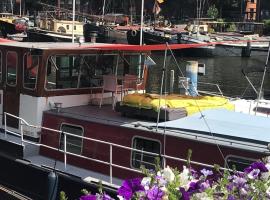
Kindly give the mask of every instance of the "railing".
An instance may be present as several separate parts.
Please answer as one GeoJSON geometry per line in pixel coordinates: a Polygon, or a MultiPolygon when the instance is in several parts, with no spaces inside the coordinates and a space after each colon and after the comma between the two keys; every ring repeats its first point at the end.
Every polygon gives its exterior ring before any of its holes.
{"type": "MultiPolygon", "coordinates": [[[[134,172],[141,173],[141,171],[120,165],[114,164],[113,161],[113,147],[115,147],[123,149],[142,153],[157,157],[161,157],[164,161],[162,166],[166,166],[166,159],[174,160],[176,161],[183,162],[201,166],[211,168],[215,166],[207,164],[194,161],[188,161],[188,160],[166,155],[149,152],[117,144],[104,141],[86,137],[77,135],[70,133],[45,127],[32,125],[28,123],[23,119],[14,115],[4,112],[4,130],[5,138],[7,138],[7,134],[11,134],[20,137],[21,141],[20,140],[21,145],[25,146],[25,144],[29,144],[38,146],[48,148],[53,150],[62,152],[64,155],[64,166],[66,171],[67,165],[67,155],[71,155],[74,156],[95,162],[103,164],[108,165],[110,170],[109,169],[110,182],[111,186],[113,184],[112,180],[113,176],[113,167],[134,172]],[[67,136],[77,137],[78,138],[99,143],[104,144],[109,146],[109,161],[100,160],[85,156],[72,153],[67,151],[67,136]],[[55,133],[64,135],[64,146],[63,150],[54,147],[39,143],[37,143],[24,139],[23,130],[24,126],[29,127],[36,128],[42,130],[46,130],[51,131],[55,133]],[[12,117],[19,120],[19,133],[13,132],[15,131],[8,130],[7,123],[7,116],[12,117]]],[[[225,169],[224,167],[220,169],[225,169]]]]}
{"type": "Polygon", "coordinates": [[[202,82],[198,82],[198,84],[203,85],[208,85],[215,86],[217,89],[219,93],[220,94],[218,94],[214,92],[208,91],[204,91],[198,90],[199,93],[202,93],[210,95],[218,95],[223,96],[223,94],[218,84],[210,83],[202,82]]]}

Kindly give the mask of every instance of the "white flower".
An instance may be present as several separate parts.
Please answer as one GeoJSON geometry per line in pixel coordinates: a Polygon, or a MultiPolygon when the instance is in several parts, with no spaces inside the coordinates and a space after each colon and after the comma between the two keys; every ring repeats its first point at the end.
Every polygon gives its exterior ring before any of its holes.
{"type": "Polygon", "coordinates": [[[172,182],[175,178],[175,176],[173,172],[168,165],[163,171],[163,176],[168,182],[172,182]]]}
{"type": "Polygon", "coordinates": [[[190,173],[188,168],[185,167],[187,166],[183,166],[184,169],[183,170],[179,175],[179,179],[180,179],[181,186],[188,187],[188,186],[190,182],[190,173]]]}
{"type": "Polygon", "coordinates": [[[151,182],[151,178],[149,177],[144,177],[141,182],[141,185],[145,187],[144,188],[145,190],[149,190],[150,182],[151,182]]]}

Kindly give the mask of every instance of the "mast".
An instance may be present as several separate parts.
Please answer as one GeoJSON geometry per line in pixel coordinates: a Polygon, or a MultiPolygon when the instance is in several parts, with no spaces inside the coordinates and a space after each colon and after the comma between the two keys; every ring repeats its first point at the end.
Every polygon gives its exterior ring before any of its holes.
{"type": "MultiPolygon", "coordinates": [[[[141,11],[141,18],[140,33],[140,46],[142,46],[143,40],[143,26],[144,20],[143,16],[144,8],[144,0],[142,0],[141,11]]],[[[138,76],[141,77],[141,70],[142,60],[142,56],[140,53],[139,59],[138,76]]]]}
{"type": "Polygon", "coordinates": [[[105,10],[106,0],[103,1],[102,14],[102,24],[104,20],[105,10]]]}
{"type": "Polygon", "coordinates": [[[73,0],[73,11],[72,24],[72,43],[74,43],[74,32],[75,18],[75,6],[76,0],[73,0]]]}

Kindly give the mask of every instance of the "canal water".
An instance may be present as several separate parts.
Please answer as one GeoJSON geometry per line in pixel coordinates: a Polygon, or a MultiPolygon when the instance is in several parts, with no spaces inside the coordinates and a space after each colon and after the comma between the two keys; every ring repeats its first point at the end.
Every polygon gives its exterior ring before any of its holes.
{"type": "MultiPolygon", "coordinates": [[[[164,70],[164,76],[166,76],[167,84],[166,90],[169,91],[169,83],[170,71],[174,69],[175,75],[174,92],[179,94],[179,89],[178,84],[179,78],[177,77],[181,76],[181,71],[185,76],[186,66],[186,61],[197,61],[200,63],[204,63],[206,67],[206,75],[197,77],[199,82],[207,83],[218,84],[222,92],[225,96],[236,97],[255,98],[256,94],[242,73],[242,69],[246,69],[252,67],[259,67],[264,68],[266,61],[267,53],[264,55],[259,56],[243,57],[183,57],[175,57],[178,64],[174,61],[173,56],[169,55],[166,61],[166,70],[164,70]]],[[[148,89],[147,87],[148,92],[156,93],[160,93],[161,81],[163,72],[164,54],[160,53],[155,53],[150,57],[158,64],[149,67],[148,89]]],[[[261,83],[263,75],[263,73],[250,73],[248,76],[254,85],[255,88],[260,88],[261,83]]],[[[270,84],[269,73],[267,73],[265,78],[264,85],[264,89],[265,97],[270,94],[270,84]]],[[[214,92],[218,91],[216,86],[207,85],[199,83],[199,90],[205,90],[214,92]]]]}

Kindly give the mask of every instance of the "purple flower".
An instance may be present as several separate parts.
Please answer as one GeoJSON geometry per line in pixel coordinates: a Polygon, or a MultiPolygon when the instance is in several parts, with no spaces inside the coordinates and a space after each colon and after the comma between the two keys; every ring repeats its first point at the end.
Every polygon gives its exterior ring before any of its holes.
{"type": "Polygon", "coordinates": [[[248,175],[248,176],[250,179],[254,179],[258,178],[258,177],[260,174],[260,170],[258,169],[253,169],[248,175]]]}
{"type": "Polygon", "coordinates": [[[248,174],[249,173],[253,170],[255,169],[259,169],[261,173],[262,172],[268,172],[268,170],[263,162],[255,162],[253,163],[243,171],[248,174]]]}
{"type": "Polygon", "coordinates": [[[233,195],[229,195],[227,199],[228,200],[235,200],[234,196],[233,195]]]}
{"type": "Polygon", "coordinates": [[[83,195],[85,196],[81,196],[80,199],[81,200],[96,200],[96,196],[94,195],[83,195]]]}
{"type": "Polygon", "coordinates": [[[182,195],[182,200],[190,200],[189,193],[185,191],[186,190],[182,187],[180,187],[180,191],[182,195]]]}
{"type": "Polygon", "coordinates": [[[208,180],[206,181],[201,183],[200,186],[199,192],[200,190],[200,192],[204,192],[206,189],[210,187],[210,184],[208,180]]]}
{"type": "Polygon", "coordinates": [[[143,191],[144,189],[142,185],[141,184],[141,178],[133,178],[135,179],[125,180],[122,185],[118,190],[118,194],[123,197],[124,197],[124,199],[128,200],[132,198],[133,194],[138,191],[143,191]]]}
{"type": "Polygon", "coordinates": [[[200,189],[199,185],[199,181],[195,182],[191,182],[189,185],[189,187],[188,192],[191,193],[192,193],[200,189]]]}
{"type": "Polygon", "coordinates": [[[155,186],[154,186],[148,190],[147,193],[147,198],[150,200],[162,200],[162,198],[164,194],[164,193],[159,187],[155,186]]]}
{"type": "Polygon", "coordinates": [[[239,188],[244,186],[244,184],[248,181],[246,179],[241,177],[235,176],[234,177],[233,182],[235,185],[235,186],[239,188]]]}
{"type": "Polygon", "coordinates": [[[205,177],[213,175],[213,171],[205,169],[203,169],[200,171],[205,177]]]}

